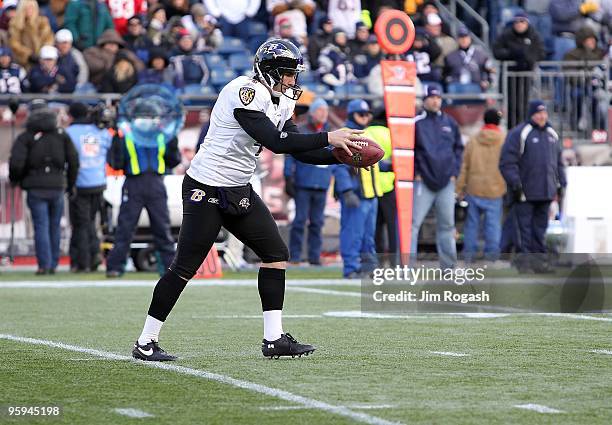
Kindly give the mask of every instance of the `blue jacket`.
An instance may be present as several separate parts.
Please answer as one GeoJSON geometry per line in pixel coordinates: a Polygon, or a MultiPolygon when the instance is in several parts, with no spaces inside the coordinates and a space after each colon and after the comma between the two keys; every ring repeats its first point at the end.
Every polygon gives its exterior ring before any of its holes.
{"type": "Polygon", "coordinates": [[[441,112],[435,113],[424,111],[417,119],[415,127],[415,175],[420,176],[428,188],[433,191],[437,191],[445,187],[449,182],[452,176],[457,177],[460,171],[464,148],[458,125],[454,119],[448,115],[441,112]]]}
{"type": "MultiPolygon", "coordinates": [[[[349,190],[354,191],[360,198],[365,199],[361,185],[360,175],[356,168],[344,164],[332,165],[332,173],[334,176],[335,181],[334,186],[334,191],[337,197],[338,196],[349,190]]],[[[348,118],[344,126],[353,129],[362,129],[364,128],[351,120],[351,117],[348,118]]]]}
{"type": "Polygon", "coordinates": [[[58,93],[70,93],[74,92],[79,71],[78,66],[70,54],[60,60],[55,68],[50,72],[45,71],[42,66],[38,64],[32,67],[28,75],[28,79],[30,83],[30,91],[33,93],[49,93],[51,86],[56,85],[58,93]],[[71,58],[65,59],[69,56],[71,58]]]}
{"type": "MultiPolygon", "coordinates": [[[[325,165],[316,165],[308,164],[298,161],[290,155],[285,155],[284,174],[285,178],[289,177],[293,177],[296,188],[322,190],[326,191],[329,187],[332,173],[332,167],[325,165]]],[[[327,131],[327,124],[320,130],[315,129],[310,120],[307,125],[300,127],[300,133],[315,133],[321,131],[327,131]]]]}
{"type": "Polygon", "coordinates": [[[562,32],[567,32],[574,33],[583,25],[584,19],[581,14],[579,8],[582,3],[582,0],[556,0],[550,2],[549,9],[550,16],[552,17],[552,31],[553,35],[557,35],[562,32]]]}
{"type": "Polygon", "coordinates": [[[522,188],[527,201],[544,201],[554,199],[558,189],[566,186],[566,179],[561,157],[562,147],[558,135],[549,124],[542,128],[530,121],[519,125],[510,131],[502,149],[499,168],[509,188],[513,190],[522,188]]]}
{"type": "Polygon", "coordinates": [[[83,123],[75,122],[66,129],[67,134],[69,135],[79,155],[79,170],[76,183],[76,187],[81,189],[88,188],[104,187],[106,184],[106,177],[105,166],[107,153],[111,146],[112,138],[108,130],[99,128],[95,125],[90,123],[83,123]]]}

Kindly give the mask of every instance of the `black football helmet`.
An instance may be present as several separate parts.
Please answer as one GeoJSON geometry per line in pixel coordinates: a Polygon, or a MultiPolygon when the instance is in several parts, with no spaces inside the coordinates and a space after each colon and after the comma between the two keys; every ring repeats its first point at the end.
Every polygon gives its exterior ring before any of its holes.
{"type": "Polygon", "coordinates": [[[274,96],[278,97],[282,94],[293,100],[298,100],[302,93],[302,89],[297,84],[297,78],[300,72],[305,70],[302,54],[296,46],[290,41],[281,39],[271,39],[262,44],[258,49],[255,55],[253,69],[258,80],[268,88],[274,96]],[[282,75],[295,74],[296,78],[296,84],[290,85],[282,83],[282,75]],[[274,85],[281,83],[281,92],[274,90],[274,85]],[[291,95],[288,94],[286,89],[291,89],[291,95]]]}

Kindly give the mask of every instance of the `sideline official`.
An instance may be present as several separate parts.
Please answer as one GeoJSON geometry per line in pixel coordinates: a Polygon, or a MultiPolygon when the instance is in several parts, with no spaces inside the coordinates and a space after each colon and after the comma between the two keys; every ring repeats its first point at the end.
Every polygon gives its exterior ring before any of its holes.
{"type": "Polygon", "coordinates": [[[159,131],[156,138],[157,144],[152,147],[146,147],[135,144],[134,136],[130,131],[124,132],[119,129],[113,139],[108,161],[110,166],[116,170],[123,170],[126,177],[122,190],[122,199],[115,236],[114,245],[107,258],[107,277],[120,277],[124,272],[126,260],[130,250],[130,246],[142,209],[146,208],[150,221],[150,228],[153,235],[154,245],[159,254],[165,271],[171,265],[174,255],[174,242],[170,230],[170,222],[167,201],[167,195],[162,176],[181,162],[176,136],[166,144],[164,133],[159,131]]]}

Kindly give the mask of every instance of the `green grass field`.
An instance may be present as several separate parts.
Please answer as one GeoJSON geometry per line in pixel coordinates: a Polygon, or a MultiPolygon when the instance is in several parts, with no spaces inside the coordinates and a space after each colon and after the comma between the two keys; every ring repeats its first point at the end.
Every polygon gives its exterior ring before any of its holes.
{"type": "MultiPolygon", "coordinates": [[[[296,359],[269,360],[262,357],[260,347],[262,328],[260,305],[253,274],[228,276],[233,279],[245,277],[244,284],[188,286],[161,333],[162,347],[182,359],[162,368],[129,359],[131,345],[140,332],[153,287],[126,285],[114,287],[48,287],[52,284],[69,283],[68,274],[33,280],[31,273],[0,275],[0,407],[0,423],[124,424],[146,421],[118,413],[115,409],[136,409],[165,424],[342,424],[347,423],[460,424],[607,424],[612,423],[612,315],[584,316],[501,315],[497,317],[470,317],[459,315],[421,315],[386,318],[344,317],[360,310],[359,286],[301,282],[301,286],[287,285],[284,330],[318,347],[313,356],[296,359]],[[7,406],[62,406],[60,418],[8,417],[7,406]],[[544,406],[557,413],[546,413],[514,407],[529,404],[544,406]],[[19,287],[19,284],[40,282],[40,287],[19,287]]],[[[289,270],[288,279],[303,279],[309,273],[289,270]]],[[[311,275],[320,279],[331,279],[331,271],[311,275]]],[[[146,275],[152,285],[155,277],[146,275]]]]}

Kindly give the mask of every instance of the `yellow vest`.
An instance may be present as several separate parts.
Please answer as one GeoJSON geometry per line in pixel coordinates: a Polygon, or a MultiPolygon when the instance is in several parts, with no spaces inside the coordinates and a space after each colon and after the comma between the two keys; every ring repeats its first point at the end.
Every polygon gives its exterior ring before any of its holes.
{"type": "MultiPolygon", "coordinates": [[[[384,126],[377,125],[366,128],[365,135],[378,143],[385,153],[382,160],[387,160],[391,158],[392,148],[390,130],[384,126]]],[[[379,177],[380,187],[383,194],[394,190],[394,182],[395,176],[394,172],[379,172],[379,177]]],[[[376,165],[377,171],[378,169],[378,165],[376,165]]]]}
{"type": "Polygon", "coordinates": [[[360,176],[361,185],[364,198],[369,199],[376,197],[381,197],[384,193],[381,186],[381,179],[380,177],[382,173],[380,172],[378,164],[373,165],[375,166],[371,166],[369,170],[365,168],[358,168],[360,176]]]}

